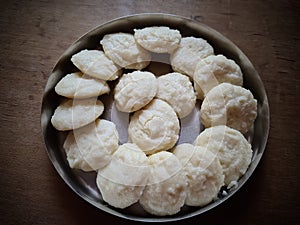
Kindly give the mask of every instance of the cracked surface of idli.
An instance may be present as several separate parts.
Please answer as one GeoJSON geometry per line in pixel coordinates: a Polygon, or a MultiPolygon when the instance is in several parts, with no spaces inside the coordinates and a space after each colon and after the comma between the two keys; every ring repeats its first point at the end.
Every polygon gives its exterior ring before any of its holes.
{"type": "Polygon", "coordinates": [[[157,80],[155,76],[151,72],[143,71],[134,71],[134,72],[123,75],[120,79],[114,90],[114,98],[116,106],[119,111],[126,112],[132,112],[136,111],[140,109],[149,103],[155,96],[157,92],[158,86],[157,80]]]}
{"type": "Polygon", "coordinates": [[[97,119],[95,122],[85,126],[69,132],[63,146],[65,150],[70,167],[80,169],[84,171],[92,171],[100,169],[107,165],[110,161],[113,153],[118,147],[118,133],[116,129],[115,124],[107,120],[101,119],[97,119]]]}
{"type": "Polygon", "coordinates": [[[144,48],[149,51],[157,53],[170,53],[174,51],[179,45],[181,39],[181,35],[179,31],[175,29],[170,29],[169,27],[161,26],[156,26],[152,27],[148,27],[141,29],[135,29],[134,32],[134,37],[137,42],[144,48]]]}
{"type": "Polygon", "coordinates": [[[170,73],[165,75],[159,76],[157,80],[158,82],[158,91],[156,96],[161,99],[169,103],[173,108],[177,114],[180,119],[186,116],[191,113],[195,106],[196,98],[194,90],[191,82],[187,76],[179,73],[173,72],[175,73],[170,73]]]}
{"type": "Polygon", "coordinates": [[[103,103],[95,98],[89,98],[87,99],[69,99],[60,104],[55,110],[53,115],[51,118],[51,122],[54,127],[58,130],[63,131],[76,129],[84,126],[96,120],[104,111],[104,107],[103,103]]]}
{"type": "Polygon", "coordinates": [[[140,110],[135,112],[131,118],[128,129],[128,135],[130,142],[137,144],[146,154],[152,154],[152,153],[169,149],[173,147],[177,141],[179,137],[179,121],[177,116],[173,108],[169,104],[162,100],[158,99],[153,99],[149,104],[140,110]]]}
{"type": "Polygon", "coordinates": [[[225,184],[228,185],[237,181],[246,171],[251,162],[252,155],[252,151],[251,146],[245,138],[240,132],[236,130],[223,125],[205,129],[196,139],[194,144],[197,146],[200,146],[211,151],[218,156],[220,162],[223,169],[223,173],[225,177],[225,184]]]}
{"type": "Polygon", "coordinates": [[[93,78],[89,76],[85,75],[80,72],[76,72],[74,73],[68,74],[61,79],[57,84],[55,88],[56,93],[62,96],[69,98],[86,98],[95,97],[109,92],[111,90],[106,82],[106,81],[98,79],[93,78]]]}
{"type": "Polygon", "coordinates": [[[179,46],[172,54],[171,52],[170,59],[171,65],[174,71],[185,74],[189,76],[193,79],[194,72],[197,64],[200,60],[210,55],[214,55],[214,51],[211,45],[205,40],[201,38],[189,37],[185,37],[183,38],[182,38],[179,46]]]}
{"type": "Polygon", "coordinates": [[[100,42],[102,44],[105,54],[114,62],[118,65],[127,69],[133,69],[140,70],[144,68],[149,64],[151,60],[151,56],[149,52],[136,43],[133,34],[125,33],[116,33],[112,34],[106,34],[100,42]]]}
{"type": "Polygon", "coordinates": [[[162,216],[175,214],[180,211],[181,208],[184,204],[186,196],[186,192],[187,182],[185,173],[180,162],[175,155],[170,152],[163,151],[154,154],[149,157],[150,165],[150,174],[148,184],[145,188],[139,202],[146,211],[154,215],[162,216]]]}
{"type": "Polygon", "coordinates": [[[89,50],[85,49],[77,53],[72,56],[71,60],[76,67],[84,73],[98,79],[107,80],[114,80],[118,78],[121,73],[121,71],[119,67],[111,60],[105,55],[103,51],[97,50],[89,50]]]}
{"type": "Polygon", "coordinates": [[[200,112],[201,114],[201,121],[204,125],[206,127],[221,125],[226,125],[230,127],[245,133],[251,128],[256,118],[257,114],[257,100],[255,99],[250,91],[242,87],[230,84],[231,83],[222,83],[217,86],[211,89],[207,94],[201,106],[200,112]]]}
{"type": "Polygon", "coordinates": [[[173,150],[174,155],[179,159],[182,164],[183,168],[186,173],[188,185],[187,188],[187,197],[184,204],[191,206],[203,206],[211,202],[217,195],[220,189],[224,183],[224,177],[221,165],[219,160],[217,156],[208,150],[204,148],[190,144],[185,143],[176,146],[173,150]]]}
{"type": "Polygon", "coordinates": [[[99,170],[97,175],[96,182],[104,200],[111,205],[118,208],[125,208],[133,204],[139,200],[146,185],[148,181],[149,174],[150,172],[149,161],[145,153],[134,144],[127,143],[120,146],[113,154],[111,162],[105,167],[101,170],[99,170]]]}
{"type": "Polygon", "coordinates": [[[233,60],[229,59],[222,55],[211,55],[199,61],[196,67],[194,74],[194,86],[197,93],[199,99],[203,100],[206,94],[214,87],[221,83],[225,82],[240,86],[244,85],[243,84],[243,75],[240,68],[233,60]]]}

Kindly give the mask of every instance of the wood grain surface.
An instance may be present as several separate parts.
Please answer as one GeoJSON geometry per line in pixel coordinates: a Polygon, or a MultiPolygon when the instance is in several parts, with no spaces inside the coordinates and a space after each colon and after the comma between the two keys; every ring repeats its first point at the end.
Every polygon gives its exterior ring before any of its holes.
{"type": "Polygon", "coordinates": [[[299,58],[300,40],[300,5],[298,0],[274,1],[247,0],[243,1],[227,0],[201,0],[169,1],[147,0],[136,1],[132,0],[101,0],[75,0],[53,1],[41,0],[21,1],[15,0],[7,1],[1,0],[0,27],[0,170],[0,224],[6,225],[15,224],[29,225],[52,224],[138,224],[133,222],[117,218],[101,211],[90,205],[75,194],[58,175],[46,154],[40,124],[40,114],[43,91],[52,68],[64,50],[82,35],[98,25],[118,17],[136,13],[159,12],[181,15],[206,24],[217,30],[237,44],[250,59],[258,71],[265,86],[269,99],[271,118],[270,133],[265,153],[260,164],[252,177],[237,194],[220,206],[202,215],[173,224],[240,224],[247,225],[280,224],[293,225],[300,224],[300,168],[299,164],[300,156],[299,118],[300,70],[299,58]]]}

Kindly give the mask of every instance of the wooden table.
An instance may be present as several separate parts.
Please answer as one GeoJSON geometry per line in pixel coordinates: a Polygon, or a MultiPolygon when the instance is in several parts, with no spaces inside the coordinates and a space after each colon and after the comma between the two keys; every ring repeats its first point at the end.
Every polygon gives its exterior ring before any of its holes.
{"type": "Polygon", "coordinates": [[[299,118],[300,70],[299,57],[300,41],[300,5],[298,0],[283,1],[259,0],[238,1],[230,0],[205,0],[169,1],[147,0],[138,1],[106,0],[73,1],[69,0],[59,1],[22,1],[1,1],[0,28],[0,73],[0,130],[0,224],[6,225],[13,224],[31,225],[46,224],[132,224],[133,222],[120,219],[103,212],[90,205],[73,193],[58,175],[47,156],[43,142],[40,123],[40,108],[45,85],[54,64],[67,47],[83,34],[98,25],[114,18],[131,14],[149,12],[160,12],[180,15],[205,23],[225,35],[241,48],[250,59],[260,74],[268,94],[271,116],[270,136],[263,159],[252,177],[238,193],[222,205],[207,213],[175,224],[192,223],[207,224],[282,224],[293,225],[300,224],[300,190],[300,168],[299,164],[300,156],[299,118]]]}

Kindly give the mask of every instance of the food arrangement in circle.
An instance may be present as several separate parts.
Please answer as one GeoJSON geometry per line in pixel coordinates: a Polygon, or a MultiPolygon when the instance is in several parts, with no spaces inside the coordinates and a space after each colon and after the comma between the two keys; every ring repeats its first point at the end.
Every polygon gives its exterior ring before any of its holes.
{"type": "Polygon", "coordinates": [[[202,207],[215,200],[223,187],[233,187],[246,171],[251,162],[252,154],[251,145],[244,136],[252,127],[257,115],[257,102],[250,91],[242,87],[243,83],[243,75],[239,66],[232,60],[222,55],[215,55],[213,47],[201,37],[182,37],[180,31],[162,26],[155,26],[139,29],[134,29],[132,33],[118,33],[106,34],[100,41],[101,50],[95,49],[83,49],[72,56],[71,61],[80,71],[70,71],[55,85],[55,92],[65,98],[56,109],[51,119],[51,123],[57,130],[68,132],[63,145],[70,167],[84,171],[97,171],[96,183],[104,201],[114,207],[123,209],[138,202],[148,213],[159,216],[172,215],[178,213],[184,205],[202,207]],[[113,91],[114,103],[118,111],[130,114],[128,129],[128,142],[120,144],[118,132],[114,123],[101,117],[105,109],[101,96],[113,91]],[[206,127],[192,143],[177,144],[180,131],[180,120],[188,116],[196,106],[197,99],[202,102],[200,107],[201,123],[206,127]],[[167,54],[173,72],[157,76],[147,69],[153,54],[167,54]],[[113,88],[109,83],[116,80],[116,84],[113,88]]]}

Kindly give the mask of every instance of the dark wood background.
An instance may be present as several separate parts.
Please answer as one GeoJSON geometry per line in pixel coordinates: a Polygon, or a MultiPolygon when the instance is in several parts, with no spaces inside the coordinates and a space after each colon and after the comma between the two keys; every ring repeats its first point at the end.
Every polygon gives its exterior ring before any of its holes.
{"type": "Polygon", "coordinates": [[[251,179],[247,183],[238,193],[222,205],[207,213],[178,223],[221,224],[236,224],[251,225],[280,224],[293,225],[300,224],[300,190],[299,162],[300,158],[299,115],[300,66],[299,62],[300,36],[300,5],[298,0],[275,1],[267,0],[247,0],[243,1],[227,0],[200,0],[170,1],[144,0],[138,1],[126,0],[52,1],[43,0],[21,1],[14,0],[8,1],[1,0],[0,27],[0,170],[0,224],[6,225],[13,224],[31,225],[48,224],[132,224],[133,222],[120,219],[102,212],[87,203],[70,190],[57,173],[49,160],[44,147],[40,124],[40,110],[44,88],[52,68],[63,51],[78,38],[91,29],[114,18],[131,14],[149,12],[160,12],[181,15],[206,24],[219,31],[239,46],[250,59],[260,74],[268,94],[271,116],[270,133],[266,150],[261,162],[251,179]]]}

